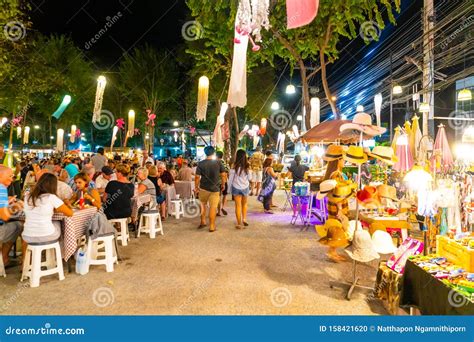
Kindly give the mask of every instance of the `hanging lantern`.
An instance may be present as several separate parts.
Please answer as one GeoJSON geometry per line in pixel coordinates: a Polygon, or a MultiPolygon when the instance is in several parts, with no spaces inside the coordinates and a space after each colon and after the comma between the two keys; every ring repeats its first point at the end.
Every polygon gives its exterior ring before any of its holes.
{"type": "Polygon", "coordinates": [[[106,78],[103,76],[99,76],[97,80],[97,85],[95,101],[93,112],[92,122],[94,123],[98,121],[100,117],[100,113],[102,109],[102,105],[104,92],[106,84],[106,78]]]}
{"type": "Polygon", "coordinates": [[[110,150],[112,151],[114,143],[115,143],[117,133],[118,133],[119,128],[118,126],[114,126],[113,128],[113,132],[111,142],[110,150]]]}
{"type": "Polygon", "coordinates": [[[135,115],[135,114],[134,110],[130,110],[128,113],[128,136],[130,137],[134,136],[135,115]]]}
{"type": "Polygon", "coordinates": [[[71,127],[70,138],[70,142],[73,143],[75,142],[76,135],[77,129],[76,125],[72,125],[71,127]]]}
{"type": "Polygon", "coordinates": [[[472,99],[472,91],[466,88],[459,91],[457,98],[458,101],[467,101],[472,99]]]}
{"type": "Polygon", "coordinates": [[[4,126],[7,121],[8,123],[8,119],[6,117],[2,117],[1,121],[0,122],[0,128],[4,126]]]}
{"type": "Polygon", "coordinates": [[[296,89],[294,85],[290,84],[288,86],[287,84],[286,90],[286,94],[294,94],[296,93],[296,89]]]}
{"type": "Polygon", "coordinates": [[[175,132],[173,138],[174,136],[174,141],[177,142],[178,140],[178,136],[177,132],[175,132]]]}
{"type": "Polygon", "coordinates": [[[57,143],[56,147],[57,151],[62,152],[64,149],[64,145],[63,141],[64,137],[64,130],[62,129],[58,129],[57,132],[57,136],[56,143],[57,143]]]}
{"type": "Polygon", "coordinates": [[[30,128],[29,126],[25,126],[24,131],[23,140],[23,144],[28,144],[29,140],[29,136],[30,128]]]}
{"type": "Polygon", "coordinates": [[[311,106],[310,121],[311,128],[319,124],[320,122],[320,101],[318,97],[313,97],[315,98],[311,98],[310,103],[311,106]]]}
{"type": "Polygon", "coordinates": [[[206,115],[208,103],[209,84],[209,80],[206,76],[202,76],[199,78],[198,87],[198,93],[197,108],[196,115],[197,121],[205,121],[206,119],[206,115]]]}
{"type": "Polygon", "coordinates": [[[403,91],[402,87],[400,85],[397,85],[393,86],[392,90],[392,94],[394,95],[398,95],[402,93],[403,91]]]}
{"type": "Polygon", "coordinates": [[[280,107],[279,103],[275,101],[273,103],[272,101],[271,108],[273,110],[278,110],[280,107]]]}
{"type": "Polygon", "coordinates": [[[359,113],[364,112],[364,106],[362,105],[357,105],[356,108],[356,112],[359,113]]]}
{"type": "Polygon", "coordinates": [[[19,126],[16,128],[17,138],[18,139],[22,138],[21,137],[21,132],[22,130],[21,126],[19,126]]]}
{"type": "Polygon", "coordinates": [[[66,109],[69,104],[70,104],[71,100],[71,96],[69,95],[65,95],[61,103],[54,113],[51,115],[57,119],[61,118],[60,117],[66,109]]]}
{"type": "Polygon", "coordinates": [[[266,134],[267,124],[267,120],[266,118],[262,118],[260,124],[260,126],[259,135],[264,136],[266,134]]]}
{"type": "Polygon", "coordinates": [[[375,95],[374,100],[375,113],[376,117],[376,122],[377,126],[381,127],[381,111],[383,98],[381,93],[379,93],[375,95]]]}

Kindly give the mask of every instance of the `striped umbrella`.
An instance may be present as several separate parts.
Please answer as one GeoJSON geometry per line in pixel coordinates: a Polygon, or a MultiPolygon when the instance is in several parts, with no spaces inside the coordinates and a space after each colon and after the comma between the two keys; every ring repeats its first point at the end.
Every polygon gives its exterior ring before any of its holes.
{"type": "Polygon", "coordinates": [[[431,159],[432,170],[433,169],[437,171],[440,171],[440,169],[445,170],[452,166],[454,163],[451,151],[449,145],[444,126],[442,123],[438,127],[438,131],[436,137],[433,150],[433,156],[431,159]]]}
{"type": "Polygon", "coordinates": [[[394,164],[393,169],[399,172],[409,171],[414,165],[413,156],[409,147],[409,139],[408,135],[404,133],[399,136],[396,143],[397,147],[396,152],[398,159],[397,163],[394,164]]]}

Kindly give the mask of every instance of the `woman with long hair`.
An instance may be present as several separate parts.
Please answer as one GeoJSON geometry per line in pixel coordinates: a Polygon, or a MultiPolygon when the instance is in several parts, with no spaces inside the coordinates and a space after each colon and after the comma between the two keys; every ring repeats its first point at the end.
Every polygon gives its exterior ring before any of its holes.
{"type": "Polygon", "coordinates": [[[57,177],[49,173],[44,173],[30,192],[25,197],[24,209],[25,217],[24,229],[22,235],[23,240],[28,243],[44,243],[58,240],[61,232],[60,225],[53,224],[52,217],[54,212],[60,212],[67,216],[73,216],[73,211],[61,199],[57,197],[57,177]]]}
{"type": "Polygon", "coordinates": [[[247,201],[249,193],[250,183],[250,179],[249,164],[246,152],[245,150],[239,149],[236,154],[235,161],[233,167],[230,171],[229,178],[229,183],[235,203],[235,213],[237,222],[236,229],[241,229],[248,226],[247,220],[247,201]]]}
{"type": "Polygon", "coordinates": [[[85,172],[80,172],[74,176],[74,182],[76,186],[77,190],[71,198],[71,202],[74,203],[80,200],[81,198],[84,199],[84,204],[86,204],[94,206],[98,209],[100,209],[102,205],[99,191],[97,189],[93,189],[88,186],[91,180],[89,176],[85,172]]]}
{"type": "Polygon", "coordinates": [[[273,160],[272,158],[265,158],[263,165],[263,177],[262,188],[258,196],[258,200],[262,201],[265,213],[270,214],[274,214],[271,210],[272,197],[275,189],[276,189],[276,185],[275,180],[278,176],[274,171],[272,166],[273,160]]]}

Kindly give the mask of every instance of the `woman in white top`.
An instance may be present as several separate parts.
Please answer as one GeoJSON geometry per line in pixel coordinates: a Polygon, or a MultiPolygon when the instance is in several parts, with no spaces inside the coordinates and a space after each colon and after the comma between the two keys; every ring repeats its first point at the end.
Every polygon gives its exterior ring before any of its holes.
{"type": "Polygon", "coordinates": [[[57,190],[57,177],[49,173],[44,173],[40,178],[30,193],[26,195],[24,205],[25,220],[24,229],[22,235],[23,240],[28,243],[45,243],[55,241],[59,239],[61,231],[59,225],[54,225],[52,219],[54,211],[62,213],[67,216],[73,216],[73,211],[63,201],[56,196],[57,190]]]}
{"type": "Polygon", "coordinates": [[[249,164],[245,150],[239,149],[236,154],[236,159],[232,169],[230,170],[229,179],[229,185],[235,201],[235,210],[237,222],[236,228],[239,229],[245,228],[248,224],[246,220],[247,216],[247,198],[249,194],[250,180],[249,164]]]}

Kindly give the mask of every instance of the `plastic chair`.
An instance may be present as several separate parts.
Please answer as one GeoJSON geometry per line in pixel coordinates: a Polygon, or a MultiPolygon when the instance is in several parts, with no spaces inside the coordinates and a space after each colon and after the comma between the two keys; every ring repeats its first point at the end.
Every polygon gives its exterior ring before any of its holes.
{"type": "Polygon", "coordinates": [[[117,230],[116,235],[117,240],[121,242],[122,246],[127,246],[130,239],[128,228],[128,218],[120,218],[118,219],[113,219],[107,220],[114,226],[114,228],[116,223],[120,225],[120,231],[117,230]]]}
{"type": "Polygon", "coordinates": [[[174,216],[175,216],[176,219],[178,219],[182,216],[184,216],[184,208],[183,201],[180,199],[174,199],[170,201],[169,215],[174,216]]]}
{"type": "Polygon", "coordinates": [[[25,259],[22,274],[21,281],[29,277],[30,281],[30,287],[38,287],[40,284],[40,278],[47,275],[58,274],[60,280],[65,280],[59,241],[43,244],[29,244],[26,251],[25,259]],[[42,252],[45,251],[45,261],[42,261],[42,252]],[[44,266],[47,270],[41,270],[44,266]]]}
{"type": "Polygon", "coordinates": [[[113,235],[108,235],[106,236],[98,237],[95,239],[89,239],[87,246],[87,261],[88,265],[106,265],[106,272],[114,272],[114,264],[117,263],[118,265],[118,259],[116,251],[116,247],[114,242],[115,236],[113,235]]]}

